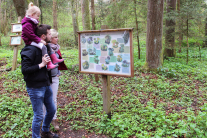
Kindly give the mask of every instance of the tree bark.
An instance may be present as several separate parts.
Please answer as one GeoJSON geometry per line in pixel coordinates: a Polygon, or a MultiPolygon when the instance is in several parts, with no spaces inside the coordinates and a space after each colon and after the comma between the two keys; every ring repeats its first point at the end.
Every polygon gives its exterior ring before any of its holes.
{"type": "MultiPolygon", "coordinates": [[[[175,20],[173,19],[169,19],[170,17],[167,19],[166,20],[166,29],[167,27],[166,31],[165,42],[165,46],[164,55],[167,57],[175,57],[176,52],[175,49],[175,20]]],[[[176,0],[167,0],[167,13],[169,14],[173,11],[175,11],[176,7],[176,0]]]]}
{"type": "Polygon", "coordinates": [[[188,41],[188,37],[189,33],[188,35],[189,30],[188,32],[189,28],[188,16],[187,14],[187,19],[186,24],[187,28],[186,32],[187,30],[186,34],[187,33],[186,37],[187,43],[187,52],[186,50],[187,54],[187,58],[186,61],[188,65],[189,58],[188,53],[189,45],[188,41]]]}
{"type": "Polygon", "coordinates": [[[147,30],[146,49],[146,61],[145,68],[149,70],[155,69],[161,66],[163,62],[162,43],[162,37],[163,19],[163,8],[164,4],[163,0],[148,0],[148,4],[147,23],[147,30]]]}
{"type": "Polygon", "coordinates": [[[78,23],[77,19],[78,19],[77,13],[76,9],[77,11],[77,5],[76,7],[77,3],[75,0],[71,0],[71,10],[72,16],[73,26],[73,30],[76,43],[77,45],[78,43],[78,36],[77,31],[79,31],[78,23]]]}
{"type": "Polygon", "coordinates": [[[24,1],[26,0],[13,0],[14,6],[16,10],[17,15],[22,17],[22,20],[24,18],[27,7],[27,2],[24,1]]]}
{"type": "Polygon", "coordinates": [[[206,17],[205,24],[205,43],[203,47],[207,47],[207,19],[206,17]]]}
{"type": "MultiPolygon", "coordinates": [[[[8,32],[8,29],[7,31],[8,28],[7,29],[8,26],[7,20],[8,22],[7,17],[7,10],[6,12],[7,9],[2,10],[1,8],[0,12],[1,10],[0,15],[0,29],[1,35],[2,35],[6,36],[8,32]]],[[[1,5],[2,3],[4,1],[1,1],[1,5]]]]}
{"type": "MultiPolygon", "coordinates": [[[[113,22],[112,27],[113,29],[117,28],[117,22],[118,24],[117,19],[117,14],[116,10],[112,10],[113,18],[113,22]]],[[[112,3],[114,8],[115,6],[116,7],[116,0],[111,0],[114,2],[112,3]]],[[[116,8],[115,8],[115,9],[116,9],[116,8]]]]}
{"type": "Polygon", "coordinates": [[[53,0],[53,28],[56,30],[58,30],[58,26],[57,23],[58,25],[57,20],[57,0],[53,0]]]}
{"type": "Polygon", "coordinates": [[[94,4],[94,0],[91,0],[91,11],[92,25],[92,30],[96,30],[95,25],[95,13],[94,4]]]}
{"type": "Polygon", "coordinates": [[[83,30],[90,30],[90,20],[89,5],[89,1],[87,0],[81,0],[82,15],[82,18],[83,30]]]}
{"type": "Polygon", "coordinates": [[[138,59],[140,59],[140,50],[139,37],[139,31],[137,18],[137,14],[136,11],[137,13],[136,4],[136,0],[134,0],[134,5],[135,19],[136,25],[137,35],[138,49],[138,59]]]}
{"type": "Polygon", "coordinates": [[[39,0],[34,0],[34,4],[39,7],[39,0]]]}
{"type": "MultiPolygon", "coordinates": [[[[1,2],[3,1],[0,0],[0,27],[1,28],[2,28],[2,15],[1,2]]],[[[0,28],[0,45],[1,46],[2,46],[1,41],[1,29],[0,28]]]]}
{"type": "MultiPolygon", "coordinates": [[[[179,17],[178,22],[178,27],[179,41],[179,54],[181,52],[181,48],[183,37],[182,31],[183,29],[182,28],[183,24],[182,26],[183,22],[183,19],[182,21],[181,17],[179,17]]],[[[181,5],[180,0],[177,0],[177,9],[179,16],[180,14],[180,3],[181,5]]]]}
{"type": "Polygon", "coordinates": [[[43,16],[42,5],[41,0],[39,0],[39,7],[41,11],[40,19],[40,23],[43,24],[43,16]]]}
{"type": "MultiPolygon", "coordinates": [[[[94,4],[94,0],[91,0],[91,11],[92,25],[92,30],[96,30],[95,23],[95,13],[94,4]]],[[[97,74],[95,74],[94,77],[95,77],[95,81],[98,82],[99,80],[99,78],[97,74]]]]}
{"type": "Polygon", "coordinates": [[[8,32],[7,27],[8,26],[7,21],[7,13],[5,8],[4,13],[3,24],[2,28],[3,26],[3,32],[1,32],[5,35],[3,36],[6,36],[8,32]]]}

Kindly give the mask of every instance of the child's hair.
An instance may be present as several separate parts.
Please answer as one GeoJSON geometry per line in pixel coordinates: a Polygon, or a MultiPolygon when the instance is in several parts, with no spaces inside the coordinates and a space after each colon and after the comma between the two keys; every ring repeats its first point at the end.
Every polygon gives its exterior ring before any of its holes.
{"type": "Polygon", "coordinates": [[[58,32],[54,29],[50,29],[51,33],[51,36],[52,38],[58,36],[58,32]]]}
{"type": "Polygon", "coordinates": [[[36,6],[35,7],[31,1],[28,6],[28,10],[26,11],[26,15],[30,15],[38,13],[41,13],[40,9],[36,6]]]}

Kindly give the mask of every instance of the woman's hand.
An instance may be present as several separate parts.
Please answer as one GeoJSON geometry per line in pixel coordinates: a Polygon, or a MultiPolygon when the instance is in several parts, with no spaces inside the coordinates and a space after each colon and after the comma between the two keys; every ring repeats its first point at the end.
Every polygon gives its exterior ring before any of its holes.
{"type": "Polygon", "coordinates": [[[39,64],[39,68],[41,68],[47,65],[47,63],[51,61],[50,56],[49,58],[48,54],[45,54],[42,58],[42,63],[39,64]]]}

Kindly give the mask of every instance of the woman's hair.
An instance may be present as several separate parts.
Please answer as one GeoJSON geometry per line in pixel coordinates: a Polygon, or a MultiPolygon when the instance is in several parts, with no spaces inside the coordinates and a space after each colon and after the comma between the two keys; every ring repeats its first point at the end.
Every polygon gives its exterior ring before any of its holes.
{"type": "Polygon", "coordinates": [[[40,9],[36,6],[35,7],[31,1],[28,6],[28,10],[26,11],[26,15],[30,15],[38,13],[41,13],[40,9]]]}
{"type": "Polygon", "coordinates": [[[52,38],[58,36],[58,32],[54,29],[50,29],[52,38]]]}

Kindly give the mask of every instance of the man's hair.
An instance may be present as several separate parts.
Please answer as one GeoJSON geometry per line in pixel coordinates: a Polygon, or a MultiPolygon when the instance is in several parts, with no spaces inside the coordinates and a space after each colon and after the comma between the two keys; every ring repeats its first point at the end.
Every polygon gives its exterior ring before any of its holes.
{"type": "Polygon", "coordinates": [[[44,34],[47,35],[47,30],[50,30],[51,28],[51,26],[50,25],[42,24],[38,26],[37,26],[36,30],[36,34],[39,38],[40,37],[44,34]]]}

